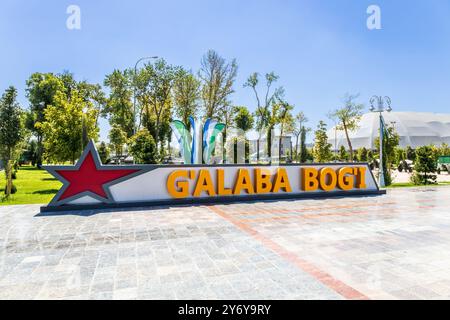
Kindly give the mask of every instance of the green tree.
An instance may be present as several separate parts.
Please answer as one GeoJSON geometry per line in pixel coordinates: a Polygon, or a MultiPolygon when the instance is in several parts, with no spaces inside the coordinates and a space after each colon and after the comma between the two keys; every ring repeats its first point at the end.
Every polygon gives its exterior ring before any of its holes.
{"type": "Polygon", "coordinates": [[[294,108],[294,106],[284,101],[280,101],[280,106],[278,111],[277,120],[280,129],[280,133],[278,145],[279,146],[278,151],[278,158],[280,162],[281,160],[281,148],[283,137],[285,133],[292,133],[294,129],[294,119],[291,112],[294,108]]]}
{"type": "Polygon", "coordinates": [[[97,115],[95,123],[98,127],[98,122],[99,116],[105,114],[104,110],[107,103],[107,99],[104,92],[99,84],[91,84],[84,80],[79,82],[75,80],[74,74],[68,71],[64,71],[64,72],[56,76],[62,81],[64,89],[67,99],[71,99],[73,91],[77,91],[77,95],[86,103],[91,103],[97,111],[97,115]]]}
{"type": "Polygon", "coordinates": [[[339,160],[342,161],[348,161],[348,156],[349,156],[344,146],[342,144],[339,150],[339,160]]]}
{"type": "Polygon", "coordinates": [[[190,72],[184,71],[186,70],[181,70],[174,84],[173,92],[175,107],[175,112],[176,116],[182,120],[189,130],[190,126],[189,117],[191,116],[196,118],[199,110],[200,92],[200,81],[190,72]]]}
{"type": "Polygon", "coordinates": [[[111,128],[108,136],[113,150],[114,150],[115,156],[122,156],[123,154],[123,148],[124,146],[127,142],[127,136],[126,132],[122,129],[122,127],[117,124],[113,124],[111,128]]]}
{"type": "Polygon", "coordinates": [[[368,150],[364,147],[360,148],[359,148],[357,152],[357,160],[360,162],[367,162],[369,160],[368,155],[368,150]]]}
{"type": "Polygon", "coordinates": [[[73,90],[69,99],[64,92],[58,92],[54,100],[53,105],[49,105],[44,112],[44,121],[38,124],[38,128],[42,131],[44,138],[45,158],[52,163],[63,163],[67,161],[74,163],[80,156],[87,140],[92,139],[96,140],[98,136],[98,129],[95,122],[96,121],[97,111],[91,104],[84,101],[77,90],[73,90]]]}
{"type": "Polygon", "coordinates": [[[153,63],[149,63],[144,66],[136,76],[137,90],[137,98],[143,110],[143,125],[152,135],[155,141],[158,150],[162,155],[165,140],[170,129],[170,122],[173,103],[172,90],[182,71],[180,67],[168,64],[164,59],[160,59],[153,63]]]}
{"type": "Polygon", "coordinates": [[[438,156],[450,156],[450,148],[448,144],[444,143],[443,142],[439,148],[438,147],[439,152],[438,156]]]}
{"type": "Polygon", "coordinates": [[[435,155],[434,155],[430,146],[423,146],[416,149],[416,158],[414,164],[414,173],[411,178],[412,182],[417,185],[428,184],[436,184],[437,175],[436,177],[437,165],[435,155]]]}
{"type": "Polygon", "coordinates": [[[6,186],[5,189],[5,197],[8,198],[14,190],[12,179],[13,179],[12,174],[14,162],[18,156],[18,148],[23,137],[23,123],[21,119],[22,112],[20,106],[16,100],[17,96],[17,91],[14,87],[10,86],[3,94],[0,100],[0,156],[5,165],[6,186]]]}
{"type": "Polygon", "coordinates": [[[395,156],[394,165],[398,167],[398,166],[401,162],[405,160],[405,149],[404,149],[400,147],[396,147],[395,150],[395,156]]]}
{"type": "Polygon", "coordinates": [[[221,110],[224,107],[231,104],[228,97],[234,92],[233,87],[237,72],[238,67],[235,58],[229,63],[214,50],[209,50],[203,57],[201,61],[201,67],[199,73],[199,77],[201,81],[201,96],[203,103],[204,113],[204,117],[220,120],[221,110]]]}
{"type": "Polygon", "coordinates": [[[129,142],[129,150],[130,154],[134,157],[135,162],[149,164],[156,163],[157,154],[156,145],[154,139],[150,133],[146,128],[142,128],[144,129],[139,130],[137,134],[132,137],[129,142]]]}
{"type": "Polygon", "coordinates": [[[244,85],[246,87],[251,88],[254,93],[257,104],[255,113],[256,117],[256,130],[258,131],[257,150],[257,160],[259,163],[259,148],[260,150],[259,142],[262,130],[266,130],[267,147],[269,158],[271,155],[271,133],[276,121],[275,122],[276,113],[273,107],[276,100],[281,99],[284,93],[284,89],[281,86],[272,90],[272,85],[280,78],[273,72],[267,73],[265,76],[266,83],[265,84],[265,90],[263,94],[264,99],[261,99],[258,92],[259,78],[259,74],[256,72],[249,76],[244,85]]]}
{"type": "Polygon", "coordinates": [[[30,104],[30,111],[27,123],[27,127],[35,134],[37,141],[37,165],[39,168],[42,164],[42,157],[44,152],[43,141],[43,134],[40,128],[39,124],[44,121],[44,113],[47,107],[53,104],[57,93],[65,91],[64,82],[52,73],[33,73],[26,82],[26,94],[30,104]]]}
{"type": "Polygon", "coordinates": [[[343,130],[345,133],[347,141],[350,154],[350,159],[353,160],[353,150],[351,142],[349,135],[349,131],[357,130],[364,106],[355,102],[359,95],[349,95],[348,93],[344,99],[345,106],[332,112],[329,117],[336,118],[339,122],[336,129],[339,130],[343,130]]]}
{"type": "Polygon", "coordinates": [[[26,148],[21,157],[21,162],[24,163],[31,163],[33,167],[34,166],[36,165],[37,159],[37,143],[35,139],[29,139],[26,148]]]}
{"type": "Polygon", "coordinates": [[[109,97],[106,99],[106,103],[103,111],[103,115],[109,118],[110,125],[117,125],[123,130],[128,138],[132,136],[134,132],[135,123],[132,99],[133,92],[132,87],[131,74],[129,70],[122,71],[118,70],[114,70],[111,74],[107,75],[103,84],[108,87],[110,91],[109,97]]]}
{"type": "Polygon", "coordinates": [[[106,164],[108,161],[110,155],[110,151],[106,143],[102,141],[98,147],[98,153],[100,157],[102,164],[106,164]]]}
{"type": "MultiPolygon", "coordinates": [[[[306,116],[305,116],[303,112],[300,112],[295,116],[294,123],[293,133],[295,137],[295,151],[294,151],[296,160],[297,159],[298,161],[300,157],[299,152],[299,141],[301,145],[301,142],[302,134],[304,130],[304,125],[308,120],[306,116]]],[[[305,131],[304,137],[306,138],[306,133],[305,131]]],[[[305,143],[305,141],[302,142],[305,143]]]]}
{"type": "Polygon", "coordinates": [[[328,143],[327,126],[324,121],[320,121],[315,132],[315,135],[313,151],[314,161],[317,162],[326,162],[331,160],[333,156],[331,149],[332,145],[328,143]]]}
{"type": "MultiPolygon", "coordinates": [[[[385,133],[383,136],[383,168],[385,183],[388,187],[392,182],[392,171],[394,167],[395,163],[396,155],[396,149],[399,144],[400,138],[398,134],[395,129],[394,125],[387,125],[385,128],[385,133]]],[[[375,138],[375,145],[378,151],[380,146],[379,142],[379,138],[375,138]]]]}
{"type": "Polygon", "coordinates": [[[252,129],[254,124],[254,120],[253,116],[249,111],[247,107],[243,106],[236,106],[233,111],[234,115],[234,123],[235,127],[241,130],[245,133],[252,129]]]}
{"type": "Polygon", "coordinates": [[[301,131],[300,138],[300,149],[299,162],[301,163],[305,163],[311,156],[310,151],[307,149],[306,144],[306,135],[311,129],[303,126],[301,131]]]}
{"type": "Polygon", "coordinates": [[[415,151],[414,150],[411,146],[407,146],[405,151],[406,157],[406,159],[414,161],[416,157],[415,151]]]}

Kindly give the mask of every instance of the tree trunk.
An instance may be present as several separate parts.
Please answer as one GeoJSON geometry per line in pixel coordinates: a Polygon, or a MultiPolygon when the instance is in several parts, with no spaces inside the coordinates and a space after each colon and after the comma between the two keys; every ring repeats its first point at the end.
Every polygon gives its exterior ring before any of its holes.
{"type": "Polygon", "coordinates": [[[6,161],[5,171],[6,177],[6,189],[5,198],[8,199],[11,194],[12,190],[12,170],[11,161],[12,160],[8,159],[6,161]]]}
{"type": "Polygon", "coordinates": [[[349,136],[346,124],[344,123],[343,122],[344,127],[345,135],[346,133],[346,138],[348,143],[350,155],[350,162],[353,162],[353,151],[351,141],[349,137],[349,136]]]}
{"type": "Polygon", "coordinates": [[[222,163],[226,163],[226,148],[227,132],[227,128],[226,125],[222,134],[223,141],[222,156],[222,163]]]}
{"type": "Polygon", "coordinates": [[[257,163],[259,163],[260,155],[259,157],[260,149],[260,140],[258,136],[257,143],[257,163]]]}
{"type": "Polygon", "coordinates": [[[278,163],[281,163],[281,148],[282,144],[283,132],[283,126],[281,126],[280,131],[279,143],[278,158],[278,163]]]}
{"type": "Polygon", "coordinates": [[[36,162],[37,168],[39,168],[40,169],[42,165],[42,156],[43,152],[42,139],[42,135],[38,135],[37,138],[37,147],[36,162]]]}
{"type": "Polygon", "coordinates": [[[270,165],[272,162],[271,156],[272,158],[271,149],[272,144],[271,146],[272,131],[272,127],[270,126],[268,127],[267,138],[266,136],[267,141],[268,155],[270,165]]]}
{"type": "Polygon", "coordinates": [[[296,139],[295,150],[295,158],[298,162],[299,158],[298,151],[299,135],[296,135],[296,139]]]}

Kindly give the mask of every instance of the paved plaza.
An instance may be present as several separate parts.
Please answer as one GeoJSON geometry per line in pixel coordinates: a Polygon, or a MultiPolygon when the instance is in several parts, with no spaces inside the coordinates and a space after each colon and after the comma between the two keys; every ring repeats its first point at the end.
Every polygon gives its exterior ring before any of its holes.
{"type": "Polygon", "coordinates": [[[311,200],[279,201],[129,210],[75,212],[51,215],[39,213],[39,205],[29,205],[0,207],[0,299],[7,299],[435,299],[450,299],[450,187],[390,189],[386,196],[311,200]]]}

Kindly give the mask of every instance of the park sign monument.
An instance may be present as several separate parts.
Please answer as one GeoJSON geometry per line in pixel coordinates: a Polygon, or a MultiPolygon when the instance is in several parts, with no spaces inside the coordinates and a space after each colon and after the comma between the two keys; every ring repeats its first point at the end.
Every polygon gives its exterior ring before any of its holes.
{"type": "Polygon", "coordinates": [[[210,164],[217,134],[224,129],[224,125],[208,119],[203,127],[190,118],[192,135],[182,121],[172,121],[172,128],[176,135],[185,165],[162,165],[154,164],[132,165],[102,165],[93,141],[89,142],[75,166],[44,166],[46,170],[63,183],[62,187],[48,205],[41,207],[41,212],[127,207],[134,207],[162,205],[212,203],[293,198],[309,198],[384,194],[385,190],[380,190],[367,163],[323,163],[270,165],[266,164],[210,164]]]}

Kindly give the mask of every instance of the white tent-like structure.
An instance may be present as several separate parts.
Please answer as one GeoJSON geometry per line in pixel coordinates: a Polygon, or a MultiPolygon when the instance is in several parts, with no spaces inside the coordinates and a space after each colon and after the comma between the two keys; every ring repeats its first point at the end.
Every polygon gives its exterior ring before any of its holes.
{"type": "MultiPolygon", "coordinates": [[[[400,147],[410,146],[413,148],[426,145],[440,145],[444,143],[450,144],[450,114],[445,114],[418,112],[382,112],[386,125],[394,125],[396,131],[400,137],[400,147]]],[[[379,113],[374,113],[370,112],[363,115],[359,124],[359,128],[349,134],[352,144],[353,149],[364,147],[374,149],[375,147],[375,140],[379,135],[379,113]]],[[[328,137],[328,141],[332,146],[333,149],[339,149],[342,145],[348,150],[347,141],[343,130],[336,130],[333,128],[327,131],[328,137]]]]}

